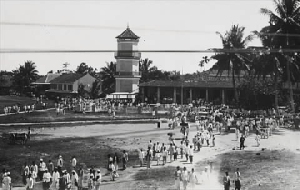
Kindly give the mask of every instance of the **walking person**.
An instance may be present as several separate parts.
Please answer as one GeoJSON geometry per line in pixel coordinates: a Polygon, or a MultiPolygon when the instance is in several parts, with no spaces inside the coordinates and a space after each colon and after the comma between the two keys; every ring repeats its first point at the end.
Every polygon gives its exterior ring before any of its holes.
{"type": "Polygon", "coordinates": [[[193,162],[193,156],[194,154],[193,150],[193,146],[191,144],[189,150],[189,157],[191,165],[193,162]]]}
{"type": "Polygon", "coordinates": [[[25,190],[33,190],[34,188],[34,181],[31,175],[32,174],[29,174],[26,180],[26,183],[25,190]]]}
{"type": "Polygon", "coordinates": [[[241,186],[240,179],[240,173],[239,168],[237,168],[235,174],[235,190],[240,190],[241,186]]]}
{"type": "Polygon", "coordinates": [[[180,186],[181,176],[181,171],[179,166],[177,166],[177,170],[175,172],[175,186],[176,190],[180,190],[180,186]]]}
{"type": "Polygon", "coordinates": [[[122,160],[123,162],[123,170],[127,169],[126,168],[126,165],[128,161],[128,154],[124,149],[123,154],[122,160]]]}
{"type": "Polygon", "coordinates": [[[212,147],[215,147],[215,135],[212,135],[212,147]]]}
{"type": "Polygon", "coordinates": [[[101,177],[102,178],[100,169],[98,169],[97,172],[95,182],[95,190],[100,190],[101,181],[101,177]]]}
{"type": "Polygon", "coordinates": [[[257,143],[257,147],[261,146],[260,145],[260,136],[257,132],[255,139],[257,143]]]}
{"type": "Polygon", "coordinates": [[[189,160],[189,148],[188,143],[186,143],[185,150],[186,162],[190,161],[189,160]]]}
{"type": "Polygon", "coordinates": [[[183,142],[184,141],[181,141],[180,148],[181,159],[183,159],[184,149],[185,148],[183,142]]]}
{"type": "Polygon", "coordinates": [[[72,170],[71,181],[71,190],[78,190],[78,181],[79,179],[77,174],[75,170],[72,170]]]}
{"type": "Polygon", "coordinates": [[[186,171],[186,167],[184,167],[181,175],[182,176],[183,190],[186,190],[187,188],[188,181],[189,179],[189,175],[187,169],[186,171]]]}
{"type": "Polygon", "coordinates": [[[191,189],[195,189],[195,186],[197,182],[198,184],[198,179],[194,171],[194,168],[192,168],[191,173],[189,175],[189,181],[191,188],[191,189]]]}
{"type": "Polygon", "coordinates": [[[170,160],[170,164],[173,160],[174,150],[173,144],[172,146],[172,142],[169,147],[169,152],[170,160]]]}
{"type": "Polygon", "coordinates": [[[240,150],[244,149],[245,147],[244,142],[245,144],[245,138],[243,134],[242,134],[240,138],[240,150]]]}
{"type": "Polygon", "coordinates": [[[54,168],[54,171],[52,175],[52,180],[51,189],[54,190],[58,190],[59,188],[59,184],[60,174],[57,168],[54,168]]]}
{"type": "Polygon", "coordinates": [[[230,190],[230,178],[228,172],[225,172],[225,176],[223,178],[224,190],[230,190]]]}

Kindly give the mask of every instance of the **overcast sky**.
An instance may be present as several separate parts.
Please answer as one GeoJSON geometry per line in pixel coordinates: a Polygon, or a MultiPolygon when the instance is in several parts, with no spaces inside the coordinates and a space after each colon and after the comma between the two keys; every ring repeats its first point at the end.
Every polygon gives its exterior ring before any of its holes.
{"type": "MultiPolygon", "coordinates": [[[[183,1],[89,1],[45,1],[41,0],[31,1],[26,0],[16,1],[0,0],[0,49],[64,50],[117,50],[117,42],[115,37],[124,31],[129,23],[131,30],[140,36],[139,50],[203,50],[221,47],[221,41],[215,31],[226,32],[234,23],[246,27],[246,35],[255,30],[259,30],[264,26],[268,25],[268,17],[260,14],[260,8],[267,8],[273,10],[273,0],[205,0],[183,1]]],[[[91,53],[23,54],[6,54],[0,53],[0,70],[13,70],[28,60],[34,61],[40,74],[46,74],[48,71],[62,69],[62,64],[66,62],[70,63],[69,68],[74,70],[82,61],[98,69],[105,66],[105,62],[115,61],[114,53],[91,53]]],[[[201,58],[208,54],[200,53],[142,53],[142,58],[148,58],[153,60],[154,65],[163,70],[181,70],[185,73],[191,73],[201,69],[198,65],[201,58]]],[[[259,39],[254,41],[248,45],[260,45],[259,39]]]]}

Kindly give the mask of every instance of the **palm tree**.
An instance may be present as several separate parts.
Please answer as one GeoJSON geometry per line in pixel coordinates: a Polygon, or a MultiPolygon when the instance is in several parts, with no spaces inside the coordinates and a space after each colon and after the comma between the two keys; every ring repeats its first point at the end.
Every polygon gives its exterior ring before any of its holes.
{"type": "Polygon", "coordinates": [[[30,86],[31,83],[35,81],[38,77],[38,71],[36,70],[36,66],[34,62],[30,61],[26,61],[25,64],[20,66],[19,69],[14,71],[14,80],[13,78],[15,88],[20,92],[24,93],[29,90],[30,86]]]}
{"type": "Polygon", "coordinates": [[[261,8],[261,13],[270,17],[270,26],[265,27],[265,29],[272,33],[271,41],[276,47],[280,46],[284,48],[283,52],[286,57],[286,76],[287,82],[289,87],[290,101],[292,112],[296,111],[295,110],[293,93],[293,89],[291,85],[291,64],[296,62],[291,60],[293,60],[294,55],[288,52],[290,50],[300,48],[300,40],[299,36],[300,32],[300,0],[274,0],[275,6],[275,13],[265,8],[261,8]]]}
{"type": "Polygon", "coordinates": [[[218,70],[217,75],[222,75],[223,71],[228,71],[229,76],[231,72],[232,81],[234,89],[235,94],[234,98],[236,103],[238,102],[238,95],[236,87],[236,76],[240,77],[240,72],[243,70],[250,70],[248,63],[251,61],[247,57],[246,53],[242,51],[246,46],[248,42],[252,40],[253,36],[248,36],[244,38],[244,32],[245,28],[237,25],[233,25],[230,30],[226,32],[224,36],[218,32],[217,33],[220,37],[222,41],[223,49],[214,49],[216,53],[215,55],[211,56],[211,59],[215,59],[217,61],[212,68],[218,70]]]}
{"type": "Polygon", "coordinates": [[[103,93],[108,94],[109,94],[115,91],[115,76],[114,78],[116,71],[116,63],[112,62],[108,63],[107,61],[106,65],[107,63],[106,67],[102,67],[100,73],[102,84],[102,89],[103,93]]]}
{"type": "Polygon", "coordinates": [[[141,73],[141,77],[140,82],[147,82],[150,80],[149,76],[150,78],[150,73],[158,69],[154,66],[152,68],[153,61],[147,58],[143,60],[140,60],[139,65],[139,69],[141,73]]]}

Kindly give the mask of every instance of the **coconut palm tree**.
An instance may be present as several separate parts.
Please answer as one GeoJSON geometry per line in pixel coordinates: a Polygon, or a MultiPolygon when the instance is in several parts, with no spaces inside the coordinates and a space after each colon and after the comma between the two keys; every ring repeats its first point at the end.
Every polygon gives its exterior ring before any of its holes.
{"type": "Polygon", "coordinates": [[[279,46],[284,48],[282,52],[286,57],[286,62],[285,67],[286,71],[285,76],[289,87],[290,101],[292,112],[296,111],[295,110],[294,104],[293,89],[291,83],[291,64],[295,63],[294,59],[295,55],[292,50],[300,48],[300,40],[299,36],[300,32],[300,0],[274,0],[275,6],[275,13],[265,8],[261,8],[261,13],[270,17],[270,26],[264,27],[265,31],[266,30],[270,32],[265,35],[271,35],[271,42],[274,46],[278,48],[279,46]]]}
{"type": "Polygon", "coordinates": [[[30,61],[26,61],[25,64],[20,66],[19,69],[14,71],[13,83],[16,90],[22,93],[24,93],[30,89],[30,84],[35,81],[38,77],[38,71],[36,70],[36,66],[34,62],[30,61]]]}
{"type": "Polygon", "coordinates": [[[244,32],[245,28],[238,25],[233,25],[230,30],[223,35],[219,32],[216,33],[221,37],[223,49],[212,49],[217,53],[210,58],[214,60],[215,58],[216,62],[212,68],[218,70],[217,75],[222,75],[223,71],[228,71],[228,75],[232,74],[231,75],[235,94],[234,98],[236,103],[238,102],[238,95],[236,87],[236,77],[239,78],[241,71],[250,70],[249,64],[250,62],[247,55],[244,50],[248,42],[252,40],[253,36],[249,35],[244,38],[244,32]]]}
{"type": "Polygon", "coordinates": [[[141,77],[140,82],[147,82],[150,80],[149,76],[150,78],[150,73],[158,69],[154,66],[150,66],[153,64],[153,61],[147,58],[143,60],[140,60],[139,65],[139,69],[141,73],[141,77]]]}
{"type": "Polygon", "coordinates": [[[112,62],[108,63],[105,64],[107,64],[106,67],[102,67],[100,73],[102,84],[102,92],[106,94],[109,94],[115,91],[115,76],[114,78],[116,71],[116,63],[112,62]]]}

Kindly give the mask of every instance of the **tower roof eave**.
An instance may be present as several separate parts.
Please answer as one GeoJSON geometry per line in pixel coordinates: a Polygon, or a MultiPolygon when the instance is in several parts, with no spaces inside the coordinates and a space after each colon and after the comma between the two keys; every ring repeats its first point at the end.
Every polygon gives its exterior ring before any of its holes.
{"type": "Polygon", "coordinates": [[[132,39],[136,40],[140,38],[140,37],[135,34],[132,30],[130,30],[129,26],[126,30],[116,37],[118,39],[132,39]]]}

